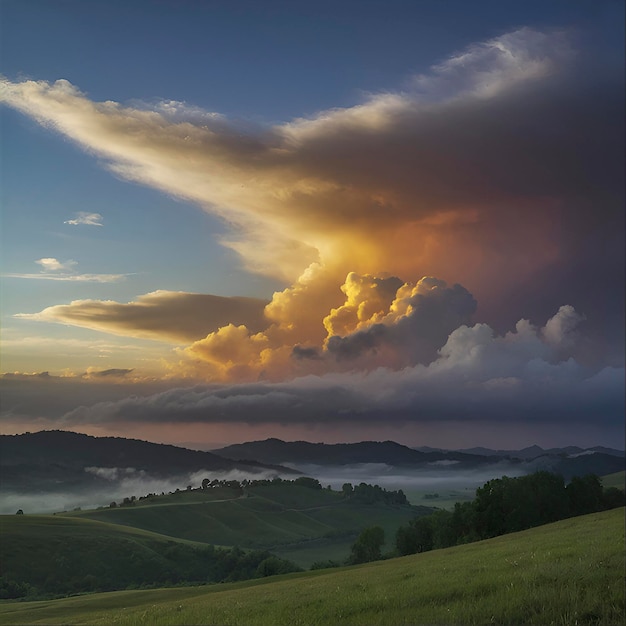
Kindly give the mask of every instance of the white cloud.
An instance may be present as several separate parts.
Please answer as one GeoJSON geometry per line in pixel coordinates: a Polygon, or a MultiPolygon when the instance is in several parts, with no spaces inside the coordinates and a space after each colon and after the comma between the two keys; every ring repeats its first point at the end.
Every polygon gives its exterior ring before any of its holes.
{"type": "Polygon", "coordinates": [[[83,225],[98,226],[102,226],[102,215],[98,213],[81,212],[77,212],[75,219],[64,221],[65,224],[72,225],[83,225]]]}
{"type": "Polygon", "coordinates": [[[59,261],[55,258],[42,258],[34,262],[42,266],[44,272],[65,271],[73,271],[72,268],[77,265],[77,262],[73,260],[68,260],[64,262],[59,261]]]}
{"type": "MultiPolygon", "coordinates": [[[[8,273],[2,274],[3,277],[10,278],[37,280],[43,280],[81,282],[110,283],[124,280],[129,274],[79,274],[73,273],[75,268],[78,264],[74,259],[61,262],[55,258],[49,257],[37,260],[36,263],[42,266],[42,270],[40,274],[24,273],[8,273]]],[[[22,317],[26,319],[30,318],[28,314],[19,314],[14,317],[22,317]]]]}
{"type": "MultiPolygon", "coordinates": [[[[84,282],[107,283],[116,282],[124,280],[130,274],[40,274],[29,274],[7,273],[2,275],[3,277],[10,278],[37,280],[67,281],[72,282],[84,282]]],[[[31,316],[27,314],[18,314],[14,317],[22,317],[27,319],[31,316]]]]}

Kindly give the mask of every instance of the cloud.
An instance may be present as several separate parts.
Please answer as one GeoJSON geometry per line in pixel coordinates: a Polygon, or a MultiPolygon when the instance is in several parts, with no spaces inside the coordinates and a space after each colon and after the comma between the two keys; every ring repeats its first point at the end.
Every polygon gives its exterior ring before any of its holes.
{"type": "MultiPolygon", "coordinates": [[[[212,380],[278,380],[286,375],[321,374],[325,368],[399,368],[429,362],[457,324],[467,324],[478,301],[475,317],[499,332],[523,316],[543,320],[564,301],[586,314],[589,334],[601,346],[587,349],[589,361],[623,363],[624,195],[623,76],[591,46],[574,48],[574,40],[567,31],[521,29],[472,45],[416,77],[404,92],[376,94],[351,107],[323,111],[313,117],[271,125],[243,124],[183,103],[167,101],[153,107],[94,101],[66,80],[0,82],[1,101],[67,137],[103,160],[116,175],[185,199],[222,218],[231,230],[221,243],[238,252],[245,268],[284,279],[289,286],[274,294],[259,322],[257,307],[251,321],[241,314],[246,305],[201,320],[212,296],[199,300],[145,295],[130,303],[83,301],[50,307],[28,318],[60,321],[110,332],[193,343],[182,352],[180,366],[212,380]],[[426,276],[436,276],[453,287],[442,287],[442,300],[420,299],[411,290],[426,276]],[[292,358],[295,345],[317,350],[323,359],[292,358]],[[185,323],[172,319],[168,312],[185,300],[185,323]],[[388,308],[395,299],[413,308],[401,315],[388,308]],[[408,292],[399,298],[397,277],[408,292]]],[[[546,342],[567,328],[564,318],[546,330],[546,342]]]]}
{"type": "Polygon", "coordinates": [[[55,258],[41,258],[35,262],[43,267],[43,271],[47,272],[54,271],[73,271],[72,268],[77,265],[77,261],[69,260],[64,262],[60,262],[55,258]]]}
{"type": "Polygon", "coordinates": [[[75,219],[64,221],[64,224],[73,225],[81,225],[98,226],[102,226],[102,215],[98,213],[82,212],[77,212],[75,219]]]}
{"type": "Polygon", "coordinates": [[[487,324],[463,325],[452,332],[435,360],[427,365],[418,364],[398,370],[381,367],[368,372],[348,372],[306,376],[279,383],[260,382],[234,385],[203,386],[170,389],[147,397],[134,397],[75,408],[60,420],[64,427],[88,424],[112,424],[126,422],[162,423],[175,419],[179,422],[212,423],[353,424],[365,425],[384,419],[386,424],[474,421],[492,422],[547,423],[571,425],[588,421],[592,415],[596,423],[618,427],[623,421],[624,403],[623,384],[624,368],[606,367],[595,371],[572,359],[559,356],[564,348],[563,341],[556,345],[545,340],[545,329],[555,322],[553,317],[540,329],[521,319],[513,330],[499,336],[487,324]]]}
{"type": "MultiPolygon", "coordinates": [[[[74,282],[87,282],[106,283],[117,282],[125,279],[127,274],[39,274],[29,274],[7,273],[2,275],[3,277],[24,279],[39,280],[65,281],[74,282]]],[[[28,316],[19,314],[15,317],[26,317],[28,316]]]]}
{"type": "Polygon", "coordinates": [[[446,341],[450,333],[460,325],[469,323],[476,309],[476,302],[471,294],[461,285],[447,286],[444,281],[431,277],[424,277],[414,285],[403,284],[396,278],[380,280],[370,276],[360,277],[350,274],[343,288],[348,297],[347,304],[333,311],[324,321],[330,333],[337,330],[337,318],[341,319],[344,332],[354,329],[343,336],[336,334],[330,335],[326,342],[326,349],[338,359],[355,359],[367,351],[377,353],[386,347],[392,348],[396,368],[417,363],[430,363],[436,356],[436,352],[446,341]],[[380,298],[379,290],[386,294],[386,301],[380,298]],[[363,294],[363,283],[367,286],[367,295],[363,294]],[[346,323],[351,315],[353,324],[346,323]]]}
{"type": "Polygon", "coordinates": [[[104,370],[96,370],[90,369],[85,375],[85,377],[92,378],[122,378],[127,376],[133,372],[133,369],[123,368],[111,368],[104,370]]]}
{"type": "Polygon", "coordinates": [[[26,273],[22,274],[16,273],[10,273],[2,274],[2,277],[41,280],[66,281],[108,283],[124,280],[128,274],[74,274],[74,269],[78,264],[75,260],[70,260],[61,263],[56,258],[42,258],[34,262],[42,266],[42,272],[38,274],[34,274],[26,273]]]}
{"type": "Polygon", "coordinates": [[[267,302],[261,299],[241,297],[226,297],[211,295],[159,290],[138,297],[134,302],[126,303],[96,300],[78,300],[66,305],[56,305],[34,314],[18,314],[14,317],[38,321],[56,322],[78,326],[115,334],[152,339],[174,343],[189,342],[203,337],[213,330],[232,322],[244,324],[249,328],[259,330],[269,325],[262,313],[267,302]]]}

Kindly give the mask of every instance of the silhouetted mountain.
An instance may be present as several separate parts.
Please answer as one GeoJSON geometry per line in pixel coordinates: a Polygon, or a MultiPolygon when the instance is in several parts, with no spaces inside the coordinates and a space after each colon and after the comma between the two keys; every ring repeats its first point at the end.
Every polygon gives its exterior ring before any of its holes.
{"type": "Polygon", "coordinates": [[[624,470],[625,468],[625,463],[624,459],[613,455],[596,452],[590,454],[558,455],[546,454],[531,460],[524,464],[532,471],[545,470],[562,475],[567,482],[574,476],[582,476],[588,474],[595,474],[599,476],[605,475],[624,470]]]}
{"type": "Polygon", "coordinates": [[[265,440],[232,445],[212,451],[228,459],[251,459],[264,463],[272,462],[279,463],[328,465],[346,465],[366,463],[381,463],[397,466],[438,466],[475,467],[485,463],[491,463],[493,459],[452,451],[438,451],[422,452],[391,441],[378,442],[368,441],[357,443],[331,444],[304,442],[306,441],[286,442],[279,439],[272,438],[265,440]]]}
{"type": "Polygon", "coordinates": [[[283,474],[298,473],[287,468],[252,462],[235,462],[209,452],[195,451],[174,446],[118,437],[96,437],[65,431],[43,431],[18,435],[0,435],[0,484],[5,491],[15,488],[27,489],[31,486],[40,490],[46,485],[53,485],[57,488],[78,487],[103,480],[94,472],[85,472],[86,468],[132,469],[134,473],[144,476],[157,477],[167,477],[178,476],[202,470],[217,472],[238,470],[253,474],[271,471],[283,474]]]}
{"type": "Polygon", "coordinates": [[[287,463],[297,466],[310,464],[324,466],[375,463],[399,467],[421,469],[445,468],[452,471],[478,468],[499,467],[504,475],[509,468],[529,474],[542,468],[562,475],[568,481],[574,476],[594,473],[600,475],[616,472],[624,469],[624,458],[615,451],[611,454],[578,448],[574,446],[544,450],[538,446],[533,446],[517,451],[494,451],[484,448],[473,448],[484,454],[466,451],[439,450],[431,448],[413,449],[391,441],[342,444],[311,443],[303,441],[287,442],[273,438],[265,440],[233,445],[212,451],[229,459],[250,459],[263,463],[287,463]]]}
{"type": "MultiPolygon", "coordinates": [[[[536,445],[517,450],[497,450],[481,447],[477,447],[459,450],[459,452],[484,456],[515,458],[527,460],[531,460],[546,455],[574,457],[580,455],[587,455],[595,453],[600,453],[621,458],[625,458],[625,451],[598,446],[586,449],[575,446],[568,446],[560,448],[556,448],[544,449],[536,445]]],[[[422,450],[425,448],[418,448],[422,450]]]]}

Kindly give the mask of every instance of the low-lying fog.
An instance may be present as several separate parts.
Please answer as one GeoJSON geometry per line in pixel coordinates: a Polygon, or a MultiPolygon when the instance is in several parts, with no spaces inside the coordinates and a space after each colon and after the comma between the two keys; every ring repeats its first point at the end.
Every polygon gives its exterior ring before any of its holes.
{"type": "MultiPolygon", "coordinates": [[[[158,478],[132,468],[102,468],[92,467],[85,470],[89,474],[103,479],[100,487],[71,491],[62,489],[37,493],[20,493],[5,491],[0,492],[0,514],[15,514],[20,508],[26,514],[62,512],[78,508],[87,509],[107,506],[114,501],[119,504],[125,498],[145,496],[150,493],[158,494],[184,490],[190,485],[194,488],[200,487],[204,478],[223,480],[239,480],[272,479],[278,476],[290,480],[294,480],[294,475],[282,475],[274,471],[259,473],[249,473],[241,471],[218,472],[203,471],[167,478],[158,478]]],[[[474,470],[455,470],[453,466],[440,466],[429,469],[405,469],[383,464],[358,464],[345,466],[289,465],[305,474],[318,479],[324,488],[329,484],[332,489],[340,490],[343,484],[348,482],[354,485],[361,483],[376,484],[388,490],[403,489],[411,501],[411,492],[475,489],[491,479],[507,475],[511,477],[523,475],[524,471],[519,467],[504,462],[474,470]]],[[[412,503],[424,504],[421,500],[412,503]]]]}

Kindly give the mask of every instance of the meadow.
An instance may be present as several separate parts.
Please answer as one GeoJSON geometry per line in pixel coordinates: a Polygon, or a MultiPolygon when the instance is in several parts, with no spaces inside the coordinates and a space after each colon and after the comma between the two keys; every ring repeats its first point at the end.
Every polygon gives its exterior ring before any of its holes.
{"type": "Polygon", "coordinates": [[[313,489],[283,481],[279,484],[271,484],[246,488],[244,496],[234,490],[220,489],[214,496],[211,489],[184,491],[156,498],[151,502],[147,500],[137,501],[136,506],[130,506],[70,512],[62,515],[79,519],[89,519],[148,531],[175,538],[198,542],[267,550],[307,568],[315,561],[330,559],[344,561],[349,554],[351,544],[365,526],[379,525],[384,529],[387,542],[385,549],[393,550],[396,529],[417,515],[429,513],[430,509],[423,507],[393,505],[377,502],[368,504],[346,500],[340,492],[323,489],[313,489]]]}
{"type": "Polygon", "coordinates": [[[356,566],[294,574],[232,584],[95,594],[50,601],[0,603],[0,620],[4,624],[115,624],[119,626],[197,624],[251,625],[404,624],[596,625],[601,626],[623,624],[625,615],[624,554],[624,508],[567,519],[532,529],[466,545],[356,566]]]}
{"type": "Polygon", "coordinates": [[[601,477],[602,484],[605,489],[613,487],[620,489],[624,491],[626,487],[626,471],[620,471],[601,477]]]}

